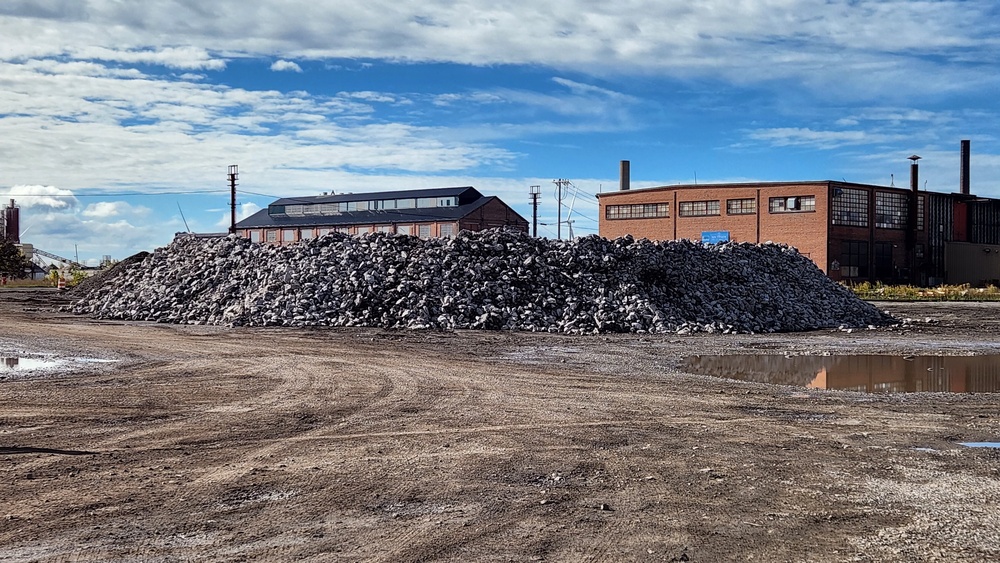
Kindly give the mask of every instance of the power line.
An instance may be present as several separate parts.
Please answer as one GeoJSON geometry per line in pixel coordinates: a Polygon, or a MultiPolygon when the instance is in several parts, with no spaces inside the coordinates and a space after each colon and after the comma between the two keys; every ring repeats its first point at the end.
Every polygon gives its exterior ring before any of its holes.
{"type": "Polygon", "coordinates": [[[574,213],[579,216],[584,218],[595,223],[598,223],[598,221],[584,214],[577,212],[579,211],[574,210],[574,213]]]}
{"type": "Polygon", "coordinates": [[[4,194],[5,197],[39,197],[62,198],[101,197],[149,196],[182,195],[191,195],[220,193],[224,193],[228,190],[222,189],[215,189],[213,190],[179,191],[171,192],[107,192],[92,194],[45,194],[13,193],[4,194]]]}

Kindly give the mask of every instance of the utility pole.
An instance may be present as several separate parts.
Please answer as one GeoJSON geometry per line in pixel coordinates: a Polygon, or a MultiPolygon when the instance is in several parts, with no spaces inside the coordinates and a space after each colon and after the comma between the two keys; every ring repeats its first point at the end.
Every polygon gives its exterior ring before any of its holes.
{"type": "Polygon", "coordinates": [[[529,187],[529,192],[531,200],[533,212],[533,227],[532,236],[537,238],[538,214],[538,208],[540,192],[540,185],[533,185],[529,187]]]}
{"type": "Polygon", "coordinates": [[[231,194],[231,225],[229,231],[231,234],[235,233],[236,217],[237,216],[236,209],[236,190],[238,175],[238,165],[230,165],[228,168],[228,179],[230,184],[231,194]]]}
{"type": "Polygon", "coordinates": [[[557,239],[561,241],[561,224],[562,226],[561,212],[563,195],[563,187],[570,184],[570,181],[566,179],[558,179],[553,181],[557,186],[557,239]]]}

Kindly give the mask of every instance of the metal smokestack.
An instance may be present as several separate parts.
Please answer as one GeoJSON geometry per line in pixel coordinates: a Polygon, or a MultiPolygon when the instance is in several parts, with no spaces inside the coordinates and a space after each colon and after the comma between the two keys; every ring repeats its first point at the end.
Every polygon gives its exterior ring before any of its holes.
{"type": "Polygon", "coordinates": [[[919,284],[919,274],[918,270],[915,250],[917,236],[916,232],[918,216],[918,198],[919,174],[917,161],[922,158],[916,155],[912,155],[907,159],[911,160],[910,175],[910,184],[911,192],[908,204],[908,217],[906,233],[906,243],[907,257],[906,262],[908,266],[911,282],[915,284],[919,284]]]}
{"type": "Polygon", "coordinates": [[[961,159],[960,178],[960,192],[965,195],[970,195],[970,164],[971,144],[971,140],[961,140],[960,159],[961,159]]]}
{"type": "Polygon", "coordinates": [[[620,191],[626,191],[630,189],[630,160],[620,160],[620,191]]]}
{"type": "Polygon", "coordinates": [[[916,155],[912,155],[907,159],[911,160],[910,175],[910,186],[911,190],[915,195],[918,190],[919,182],[918,177],[919,173],[917,161],[921,159],[921,157],[916,155]]]}

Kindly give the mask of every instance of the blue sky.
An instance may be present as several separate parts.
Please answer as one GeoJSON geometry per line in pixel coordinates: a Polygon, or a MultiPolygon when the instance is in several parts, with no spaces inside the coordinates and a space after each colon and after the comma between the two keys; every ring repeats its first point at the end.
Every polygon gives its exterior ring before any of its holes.
{"type": "Polygon", "coordinates": [[[228,227],[227,165],[240,165],[239,214],[243,218],[280,196],[468,185],[501,198],[529,218],[528,186],[542,185],[541,235],[555,236],[555,178],[572,180],[574,233],[596,233],[597,206],[592,194],[617,188],[618,160],[631,160],[633,186],[722,181],[843,179],[865,183],[907,185],[909,154],[921,155],[921,179],[930,191],[958,191],[960,139],[972,140],[972,191],[1000,198],[1000,6],[993,0],[875,1],[861,0],[621,0],[492,1],[382,0],[325,2],[290,0],[5,0],[0,9],[0,202],[13,197],[21,207],[23,240],[50,252],[94,263],[105,254],[117,259],[168,244],[177,231],[219,232],[228,227]]]}

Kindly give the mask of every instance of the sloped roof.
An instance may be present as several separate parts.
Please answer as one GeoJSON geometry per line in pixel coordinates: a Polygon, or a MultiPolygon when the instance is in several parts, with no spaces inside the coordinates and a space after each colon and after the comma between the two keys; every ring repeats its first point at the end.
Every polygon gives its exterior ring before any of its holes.
{"type": "Polygon", "coordinates": [[[453,187],[390,191],[310,196],[281,198],[275,201],[270,205],[286,205],[326,203],[381,200],[408,198],[458,197],[462,203],[484,197],[476,189],[470,186],[453,187]]]}
{"type": "MultiPolygon", "coordinates": [[[[472,202],[453,207],[422,208],[385,210],[348,211],[333,215],[283,216],[270,216],[266,208],[235,224],[237,229],[254,228],[272,228],[326,226],[343,226],[357,224],[382,224],[442,221],[456,221],[465,217],[490,202],[499,199],[495,196],[482,196],[472,188],[447,188],[451,190],[471,190],[480,196],[472,202]]],[[[396,192],[384,192],[364,194],[364,198],[349,200],[309,201],[309,203],[326,203],[336,201],[361,201],[375,199],[389,199],[403,197],[438,197],[457,196],[456,192],[446,192],[442,190],[412,190],[396,192]]],[[[304,203],[301,199],[285,199],[274,202],[278,205],[304,203]]]]}

